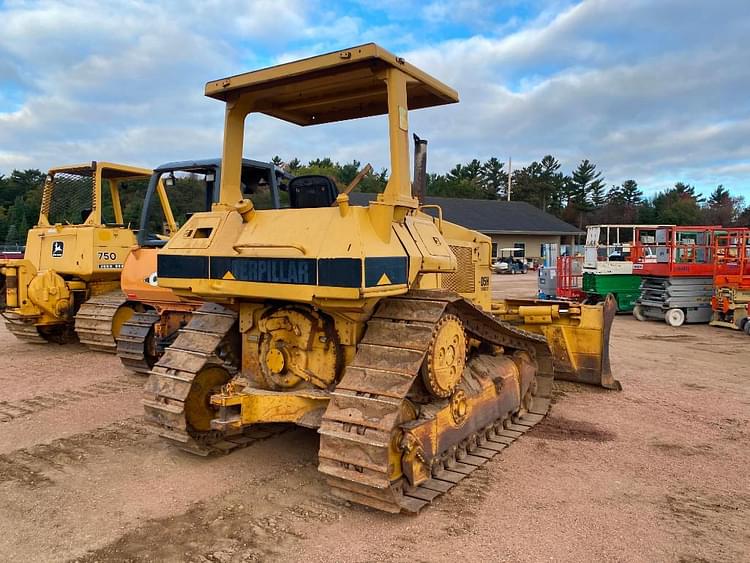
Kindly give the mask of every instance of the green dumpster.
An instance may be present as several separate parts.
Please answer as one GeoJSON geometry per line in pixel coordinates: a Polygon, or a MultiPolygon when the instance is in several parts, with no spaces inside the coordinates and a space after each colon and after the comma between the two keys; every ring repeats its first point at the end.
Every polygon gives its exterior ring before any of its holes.
{"type": "Polygon", "coordinates": [[[632,312],[636,300],[640,294],[640,286],[641,280],[640,276],[632,274],[600,274],[588,272],[583,272],[583,290],[589,298],[597,302],[604,299],[608,294],[612,294],[616,300],[618,312],[632,312]]]}

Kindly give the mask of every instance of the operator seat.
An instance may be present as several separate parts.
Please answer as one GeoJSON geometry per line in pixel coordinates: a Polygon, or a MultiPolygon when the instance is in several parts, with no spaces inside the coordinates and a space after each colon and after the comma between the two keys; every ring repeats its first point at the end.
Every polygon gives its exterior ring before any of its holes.
{"type": "Polygon", "coordinates": [[[290,205],[291,208],[306,208],[329,207],[333,205],[338,195],[338,190],[332,179],[326,176],[320,175],[306,175],[302,176],[298,176],[290,180],[288,186],[290,205]]]}

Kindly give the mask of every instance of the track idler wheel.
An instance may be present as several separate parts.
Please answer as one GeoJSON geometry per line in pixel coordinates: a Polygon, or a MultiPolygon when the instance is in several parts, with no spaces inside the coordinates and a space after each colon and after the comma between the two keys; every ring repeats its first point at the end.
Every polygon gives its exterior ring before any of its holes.
{"type": "Polygon", "coordinates": [[[122,304],[117,310],[112,318],[111,327],[112,338],[116,341],[120,334],[123,325],[129,321],[130,321],[136,312],[135,308],[128,304],[122,304]]]}
{"type": "Polygon", "coordinates": [[[210,403],[211,396],[219,392],[222,386],[226,384],[231,378],[230,373],[223,367],[214,365],[204,367],[193,380],[188,396],[185,400],[185,418],[189,432],[196,441],[203,443],[209,443],[216,440],[222,433],[211,428],[211,422],[217,415],[216,409],[210,403]]]}
{"type": "Polygon", "coordinates": [[[450,314],[446,314],[440,319],[435,327],[432,340],[427,351],[426,359],[422,369],[422,380],[429,393],[438,398],[446,398],[450,396],[460,382],[466,363],[467,340],[463,324],[457,316],[450,314]]]}

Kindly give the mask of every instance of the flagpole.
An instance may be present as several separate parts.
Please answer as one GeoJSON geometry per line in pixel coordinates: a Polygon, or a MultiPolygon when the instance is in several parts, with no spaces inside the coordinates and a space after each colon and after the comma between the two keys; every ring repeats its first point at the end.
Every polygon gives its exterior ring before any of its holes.
{"type": "Polygon", "coordinates": [[[512,167],[512,163],[511,158],[509,155],[508,166],[508,174],[507,195],[507,201],[511,201],[511,189],[512,167]]]}

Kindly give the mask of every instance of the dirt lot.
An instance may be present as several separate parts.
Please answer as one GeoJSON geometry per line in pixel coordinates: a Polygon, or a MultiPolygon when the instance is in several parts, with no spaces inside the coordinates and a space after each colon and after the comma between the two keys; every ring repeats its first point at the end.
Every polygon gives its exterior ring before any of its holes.
{"type": "MultiPolygon", "coordinates": [[[[259,433],[253,445],[222,458],[200,459],[167,447],[141,426],[140,377],[126,374],[115,357],[87,352],[81,346],[38,346],[21,343],[0,327],[0,384],[0,553],[3,561],[308,561],[600,561],[750,561],[750,426],[750,340],[743,334],[699,325],[673,329],[662,323],[640,323],[626,316],[616,318],[612,342],[613,369],[625,388],[619,394],[565,383],[558,385],[550,417],[417,517],[393,516],[342,503],[330,495],[316,468],[317,434],[303,429],[281,428],[276,436],[259,433]]],[[[496,295],[530,295],[536,286],[533,274],[495,279],[496,295]]]]}

